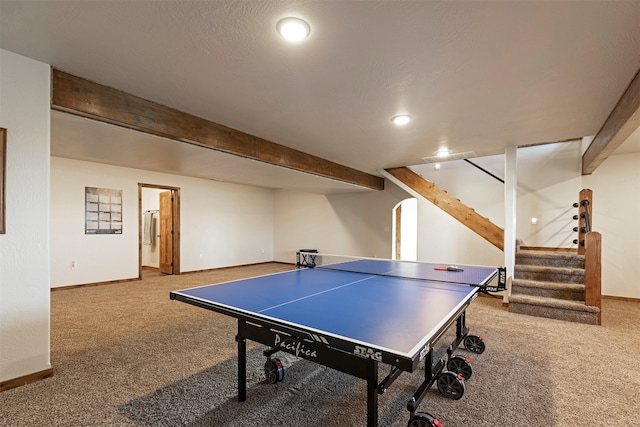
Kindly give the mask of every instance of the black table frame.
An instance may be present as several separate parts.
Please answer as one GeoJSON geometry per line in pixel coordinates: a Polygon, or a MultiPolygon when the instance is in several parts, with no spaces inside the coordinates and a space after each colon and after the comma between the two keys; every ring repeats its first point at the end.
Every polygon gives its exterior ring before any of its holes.
{"type": "Polygon", "coordinates": [[[362,346],[345,339],[323,335],[259,316],[245,313],[241,311],[172,292],[170,298],[234,317],[238,319],[238,332],[236,337],[238,354],[238,400],[242,402],[247,399],[246,372],[246,339],[273,348],[263,353],[268,357],[279,350],[314,362],[367,381],[367,426],[378,426],[378,395],[384,393],[399,376],[403,372],[414,372],[424,359],[425,378],[407,405],[407,409],[413,417],[417,408],[446,365],[443,359],[436,360],[433,346],[452,325],[456,323],[456,337],[449,347],[449,355],[468,335],[469,329],[466,325],[466,309],[483,289],[477,286],[477,291],[471,294],[456,312],[451,315],[441,327],[418,352],[410,357],[402,356],[379,348],[362,346]],[[391,372],[379,383],[378,370],[379,363],[392,365],[391,372]]]}

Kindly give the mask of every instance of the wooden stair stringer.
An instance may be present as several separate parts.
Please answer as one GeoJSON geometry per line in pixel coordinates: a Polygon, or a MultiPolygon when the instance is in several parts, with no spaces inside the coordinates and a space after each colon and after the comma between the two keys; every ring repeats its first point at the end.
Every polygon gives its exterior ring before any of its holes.
{"type": "Polygon", "coordinates": [[[401,167],[397,168],[392,168],[381,171],[384,176],[403,189],[416,197],[421,197],[429,201],[499,249],[504,251],[504,230],[466,205],[443,190],[406,167],[401,167]]]}

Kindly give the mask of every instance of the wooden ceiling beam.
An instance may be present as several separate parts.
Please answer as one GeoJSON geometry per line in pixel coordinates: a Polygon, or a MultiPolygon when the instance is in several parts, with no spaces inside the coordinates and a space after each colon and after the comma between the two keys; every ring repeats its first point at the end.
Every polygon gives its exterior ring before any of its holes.
{"type": "Polygon", "coordinates": [[[639,70],[589,146],[582,157],[582,174],[587,175],[593,173],[598,166],[622,144],[640,125],[640,70],[639,70]]]}
{"type": "Polygon", "coordinates": [[[174,109],[64,72],[56,69],[52,69],[52,85],[51,108],[56,110],[154,135],[235,155],[371,189],[384,190],[384,179],[379,177],[290,148],[174,109]]]}

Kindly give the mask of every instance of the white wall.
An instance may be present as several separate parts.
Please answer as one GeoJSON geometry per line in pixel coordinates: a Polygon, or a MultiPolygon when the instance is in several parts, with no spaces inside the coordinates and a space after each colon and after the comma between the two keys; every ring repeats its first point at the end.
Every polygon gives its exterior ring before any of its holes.
{"type": "Polygon", "coordinates": [[[503,252],[470,230],[465,226],[428,201],[424,200],[418,200],[418,261],[448,264],[457,264],[499,266],[504,265],[504,257],[503,252]]]}
{"type": "MultiPolygon", "coordinates": [[[[51,240],[51,286],[59,286],[138,277],[137,182],[181,187],[182,249],[182,271],[189,271],[269,261],[295,262],[295,250],[308,248],[336,254],[390,258],[392,253],[393,207],[409,195],[387,180],[385,190],[326,195],[280,190],[274,191],[244,186],[56,158],[52,158],[51,240]],[[116,236],[85,236],[83,229],[83,199],[85,186],[124,189],[124,235],[116,236]],[[78,270],[69,269],[72,258],[78,262],[78,270]]],[[[577,165],[578,161],[572,144],[538,146],[538,154],[519,150],[518,236],[528,245],[571,247],[574,208],[570,207],[583,185],[577,165]],[[540,219],[537,226],[531,225],[529,219],[535,215],[540,219]]],[[[595,227],[600,227],[605,220],[611,229],[603,230],[603,294],[638,297],[638,234],[631,225],[637,216],[638,157],[613,156],[588,178],[594,183],[595,227]]],[[[460,264],[503,265],[503,253],[428,202],[418,201],[418,260],[460,264]]],[[[447,189],[447,182],[452,182],[459,198],[501,226],[504,221],[502,184],[466,164],[463,172],[455,169],[433,172],[438,177],[436,183],[447,189]],[[455,180],[463,176],[463,184],[455,180]]],[[[491,172],[501,175],[502,156],[475,160],[484,166],[501,165],[491,172]]]]}
{"type": "MultiPolygon", "coordinates": [[[[576,248],[572,241],[578,236],[571,229],[579,224],[571,218],[579,211],[571,205],[577,202],[581,188],[591,188],[593,192],[593,229],[603,235],[603,276],[602,291],[604,295],[640,298],[640,228],[634,225],[640,217],[640,154],[611,155],[592,175],[581,176],[581,143],[575,142],[523,148],[518,150],[518,171],[517,236],[527,245],[534,246],[576,248]],[[532,216],[538,219],[537,225],[530,224],[532,216]]],[[[501,253],[427,201],[419,200],[419,260],[451,260],[458,263],[501,264],[501,253]]],[[[474,176],[473,168],[463,162],[442,163],[442,168],[438,171],[431,165],[423,165],[413,169],[502,227],[503,220],[498,211],[502,201],[497,195],[502,184],[497,181],[490,183],[488,177],[474,176]]],[[[496,175],[502,178],[503,156],[471,159],[496,175]]]]}
{"type": "Polygon", "coordinates": [[[275,195],[275,243],[274,260],[282,262],[295,262],[295,251],[301,249],[316,249],[323,253],[357,256],[389,258],[391,253],[392,235],[392,212],[395,205],[407,197],[406,193],[390,182],[385,181],[385,191],[368,191],[353,193],[322,195],[285,190],[276,190],[275,195]]]}
{"type": "MultiPolygon", "coordinates": [[[[385,181],[385,191],[353,193],[338,195],[321,195],[283,190],[276,191],[275,204],[275,261],[294,262],[296,249],[316,249],[323,253],[371,257],[390,258],[392,253],[393,208],[401,201],[407,198],[408,194],[392,183],[385,181]]],[[[502,253],[430,203],[423,200],[418,200],[418,261],[424,261],[467,264],[502,265],[502,253]]]]}
{"type": "Polygon", "coordinates": [[[518,167],[517,236],[525,245],[546,247],[577,248],[573,241],[578,235],[571,229],[579,223],[571,218],[578,213],[578,209],[571,206],[577,201],[582,188],[581,175],[581,141],[569,142],[571,143],[552,144],[518,149],[518,167]],[[537,225],[531,222],[532,217],[537,218],[537,225]]]}
{"type": "MultiPolygon", "coordinates": [[[[418,260],[440,263],[500,266],[504,264],[504,253],[424,198],[418,198],[418,260]]],[[[501,182],[463,161],[442,162],[437,170],[434,164],[416,166],[411,169],[478,212],[500,227],[504,227],[504,188],[501,182]]],[[[492,157],[472,160],[499,176],[504,176],[504,156],[493,156],[492,157]]]]}
{"type": "Polygon", "coordinates": [[[56,287],[133,278],[138,277],[138,183],[180,188],[181,271],[184,272],[270,261],[273,259],[273,190],[112,166],[61,158],[51,157],[51,286],[56,287]],[[119,235],[84,235],[84,192],[86,186],[123,190],[123,233],[119,235]],[[71,270],[71,260],[77,261],[77,269],[71,270]]]}
{"type": "Polygon", "coordinates": [[[602,294],[607,295],[640,298],[640,229],[638,225],[640,221],[640,153],[633,154],[613,155],[606,160],[590,175],[584,176],[582,180],[584,188],[589,188],[593,191],[592,216],[592,229],[602,234],[602,294]]]}
{"type": "Polygon", "coordinates": [[[49,108],[50,70],[48,65],[0,49],[0,127],[7,128],[6,201],[6,234],[0,234],[0,381],[16,378],[50,368],[49,349],[50,302],[49,277],[49,174],[50,112],[49,108]]]}
{"type": "MultiPolygon", "coordinates": [[[[567,143],[549,144],[518,149],[517,154],[518,181],[516,234],[527,246],[561,247],[567,248],[576,247],[571,241],[578,236],[571,230],[577,224],[571,217],[578,212],[571,204],[577,201],[581,185],[581,141],[567,143]],[[537,225],[531,224],[531,217],[536,217],[538,221],[537,225]]],[[[463,161],[443,162],[439,171],[431,165],[412,166],[413,170],[488,218],[496,225],[504,228],[504,184],[480,170],[463,161]]],[[[500,178],[504,178],[504,155],[469,159],[475,163],[500,178]]]]}

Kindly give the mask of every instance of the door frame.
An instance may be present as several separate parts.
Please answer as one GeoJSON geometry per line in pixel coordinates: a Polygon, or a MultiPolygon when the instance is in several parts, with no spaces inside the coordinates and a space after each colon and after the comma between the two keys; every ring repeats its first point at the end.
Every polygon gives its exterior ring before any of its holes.
{"type": "Polygon", "coordinates": [[[153,188],[172,192],[173,200],[172,206],[173,222],[173,263],[174,269],[173,274],[177,275],[181,274],[180,263],[180,188],[171,186],[143,183],[138,183],[138,228],[139,232],[138,241],[138,247],[139,261],[138,259],[139,272],[138,277],[142,279],[142,245],[143,233],[142,220],[142,188],[153,188]]]}
{"type": "Polygon", "coordinates": [[[402,201],[395,206],[394,212],[395,220],[394,224],[395,240],[394,238],[395,248],[393,260],[401,260],[401,251],[402,229],[402,201]]]}

